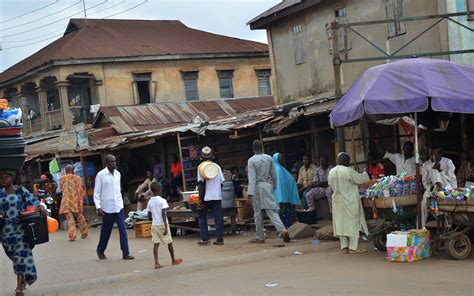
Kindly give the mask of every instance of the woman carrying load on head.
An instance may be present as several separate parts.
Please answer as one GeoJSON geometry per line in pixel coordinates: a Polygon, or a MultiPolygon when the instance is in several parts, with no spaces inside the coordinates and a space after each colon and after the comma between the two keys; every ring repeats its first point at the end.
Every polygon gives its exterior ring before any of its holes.
{"type": "Polygon", "coordinates": [[[40,206],[39,201],[35,198],[23,187],[18,187],[13,184],[14,178],[18,171],[14,170],[0,170],[0,199],[0,240],[7,256],[12,261],[14,273],[17,275],[17,287],[15,291],[17,296],[21,296],[27,285],[31,285],[37,280],[37,273],[33,258],[32,248],[25,235],[20,219],[21,212],[25,211],[25,208],[30,206],[39,208],[44,218],[47,214],[44,208],[40,206]]]}

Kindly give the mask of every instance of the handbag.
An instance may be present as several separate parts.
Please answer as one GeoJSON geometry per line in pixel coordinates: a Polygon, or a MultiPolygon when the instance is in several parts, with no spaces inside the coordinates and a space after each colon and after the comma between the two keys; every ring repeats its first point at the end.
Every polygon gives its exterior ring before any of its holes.
{"type": "MultiPolygon", "coordinates": [[[[20,219],[25,235],[25,237],[31,248],[37,245],[49,242],[49,235],[47,221],[47,217],[42,218],[41,212],[38,210],[33,212],[20,214],[20,219]]],[[[25,210],[26,200],[24,192],[21,188],[21,192],[16,192],[21,194],[22,200],[22,204],[23,210],[25,210]]]]}

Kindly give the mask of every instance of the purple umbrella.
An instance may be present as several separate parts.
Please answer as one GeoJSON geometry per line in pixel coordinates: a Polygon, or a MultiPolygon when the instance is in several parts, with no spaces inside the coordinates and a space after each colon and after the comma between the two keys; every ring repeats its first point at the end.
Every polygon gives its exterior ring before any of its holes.
{"type": "MultiPolygon", "coordinates": [[[[400,116],[400,114],[415,113],[415,123],[417,119],[417,112],[422,112],[427,110],[431,104],[433,111],[463,113],[474,113],[474,66],[439,59],[413,58],[376,66],[369,69],[351,86],[347,92],[336,105],[330,115],[330,119],[333,126],[338,127],[356,124],[358,120],[363,118],[369,121],[400,116]]],[[[415,151],[417,167],[417,202],[418,226],[421,226],[420,207],[421,196],[420,191],[420,165],[418,157],[418,129],[415,127],[415,151]]]]}
{"type": "Polygon", "coordinates": [[[431,97],[431,107],[434,111],[464,113],[474,113],[474,66],[439,59],[417,58],[412,58],[373,67],[367,70],[349,89],[332,111],[330,116],[332,124],[337,127],[354,124],[361,118],[372,120],[394,117],[401,114],[426,111],[430,105],[431,97]]]}

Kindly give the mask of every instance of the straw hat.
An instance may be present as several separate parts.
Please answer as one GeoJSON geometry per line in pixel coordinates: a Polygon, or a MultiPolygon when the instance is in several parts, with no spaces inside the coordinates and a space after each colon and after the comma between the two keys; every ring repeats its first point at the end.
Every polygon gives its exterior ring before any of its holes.
{"type": "Polygon", "coordinates": [[[201,151],[202,151],[202,157],[205,158],[211,158],[212,156],[212,149],[210,147],[206,146],[207,147],[203,147],[201,151]]]}

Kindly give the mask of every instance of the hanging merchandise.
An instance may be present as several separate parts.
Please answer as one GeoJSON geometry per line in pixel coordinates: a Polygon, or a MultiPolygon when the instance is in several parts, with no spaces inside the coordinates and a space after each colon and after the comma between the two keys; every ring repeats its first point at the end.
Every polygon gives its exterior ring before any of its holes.
{"type": "Polygon", "coordinates": [[[51,174],[58,173],[61,171],[59,164],[56,158],[54,159],[53,160],[49,162],[49,171],[51,174]]]}

